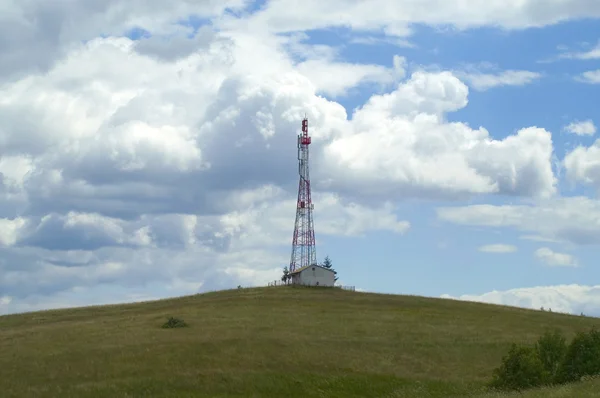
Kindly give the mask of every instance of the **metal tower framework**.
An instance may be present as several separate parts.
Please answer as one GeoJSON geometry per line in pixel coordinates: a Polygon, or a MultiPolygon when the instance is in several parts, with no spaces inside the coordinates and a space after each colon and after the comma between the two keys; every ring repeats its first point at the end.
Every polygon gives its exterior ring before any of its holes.
{"type": "Polygon", "coordinates": [[[306,117],[302,121],[302,133],[298,135],[299,184],[296,215],[292,246],[292,251],[289,271],[293,272],[298,269],[305,266],[316,264],[316,254],[315,239],[313,219],[313,211],[314,207],[311,197],[311,189],[309,169],[309,146],[311,143],[311,138],[308,134],[308,121],[306,117]]]}

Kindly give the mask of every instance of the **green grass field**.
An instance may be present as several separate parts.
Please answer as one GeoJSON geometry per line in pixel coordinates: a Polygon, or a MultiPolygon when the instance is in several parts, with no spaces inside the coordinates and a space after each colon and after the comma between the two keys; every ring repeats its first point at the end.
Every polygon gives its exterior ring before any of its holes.
{"type": "MultiPolygon", "coordinates": [[[[512,342],[534,342],[547,328],[558,327],[570,338],[577,331],[600,325],[598,319],[467,302],[407,296],[358,293],[333,289],[273,287],[232,290],[146,303],[49,311],[0,317],[0,397],[11,397],[299,397],[500,397],[484,392],[483,388],[512,342]],[[190,327],[178,329],[160,328],[169,316],[183,318],[190,327]]],[[[600,391],[600,382],[592,381],[574,385],[530,392],[520,397],[592,397],[593,391],[600,391]]]]}
{"type": "Polygon", "coordinates": [[[494,394],[490,393],[481,395],[477,398],[568,398],[572,397],[577,398],[600,397],[600,379],[596,378],[596,379],[584,382],[560,386],[535,389],[521,393],[516,392],[508,394],[494,394]]]}

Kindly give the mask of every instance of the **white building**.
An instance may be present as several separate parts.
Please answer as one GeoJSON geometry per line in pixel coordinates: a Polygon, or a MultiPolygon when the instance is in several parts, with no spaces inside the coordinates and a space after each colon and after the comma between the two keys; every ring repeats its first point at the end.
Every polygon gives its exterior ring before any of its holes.
{"type": "Polygon", "coordinates": [[[318,265],[310,265],[298,269],[291,273],[290,272],[291,279],[291,283],[294,284],[312,286],[334,286],[335,280],[335,272],[331,270],[318,265]]]}

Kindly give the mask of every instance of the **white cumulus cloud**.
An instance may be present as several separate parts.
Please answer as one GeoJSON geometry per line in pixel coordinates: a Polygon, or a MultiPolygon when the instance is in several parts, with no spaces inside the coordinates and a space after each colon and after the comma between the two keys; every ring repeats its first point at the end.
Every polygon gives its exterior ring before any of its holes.
{"type": "Polygon", "coordinates": [[[408,0],[390,2],[386,0],[365,0],[350,2],[339,0],[324,1],[312,0],[303,1],[302,7],[296,7],[294,0],[284,0],[268,3],[264,9],[250,18],[250,25],[265,26],[276,32],[289,32],[342,26],[364,31],[381,29],[390,35],[405,36],[411,34],[411,24],[421,24],[437,26],[451,25],[459,29],[463,29],[487,26],[499,26],[506,29],[522,29],[532,27],[539,27],[579,18],[600,17],[600,4],[584,0],[566,0],[549,3],[541,3],[534,0],[515,0],[466,2],[457,0],[424,0],[416,2],[408,0]]]}
{"type": "Polygon", "coordinates": [[[594,135],[596,132],[596,127],[592,120],[587,120],[583,121],[579,121],[573,122],[564,127],[564,130],[571,133],[582,136],[587,135],[594,135]]]}
{"type": "Polygon", "coordinates": [[[495,87],[506,86],[521,86],[529,84],[541,78],[542,74],[537,72],[518,70],[506,70],[501,72],[495,73],[471,72],[458,72],[459,76],[469,83],[470,86],[479,91],[484,91],[495,87]]]}
{"type": "Polygon", "coordinates": [[[478,250],[482,252],[491,253],[512,253],[517,251],[517,249],[514,245],[500,244],[490,244],[486,245],[480,246],[478,250]]]}
{"type": "Polygon", "coordinates": [[[577,260],[571,255],[563,253],[556,252],[546,247],[537,249],[534,253],[536,258],[537,258],[547,265],[552,266],[568,266],[573,267],[577,266],[577,260]]]}
{"type": "Polygon", "coordinates": [[[600,84],[600,69],[596,70],[592,70],[584,72],[576,77],[575,79],[583,83],[594,84],[600,84]]]}
{"type": "Polygon", "coordinates": [[[437,215],[442,220],[460,225],[471,226],[483,226],[497,228],[513,228],[524,233],[527,237],[542,241],[551,241],[566,242],[578,245],[595,245],[600,244],[600,201],[584,197],[570,197],[566,198],[554,198],[521,205],[476,205],[445,207],[437,208],[437,215]]]}
{"type": "Polygon", "coordinates": [[[454,196],[487,193],[548,197],[556,192],[556,181],[551,164],[553,150],[551,134],[542,128],[526,128],[502,140],[494,140],[483,127],[475,130],[463,123],[446,123],[443,115],[467,106],[468,87],[450,72],[428,73],[418,71],[412,74],[409,80],[402,83],[391,93],[374,96],[353,114],[351,128],[334,136],[332,141],[325,149],[327,170],[338,177],[328,176],[330,186],[346,192],[351,185],[359,184],[372,196],[402,195],[411,196],[454,196]]]}
{"type": "Polygon", "coordinates": [[[448,295],[443,295],[442,298],[450,298],[463,300],[505,305],[539,310],[543,307],[546,310],[550,309],[554,312],[560,312],[578,315],[582,314],[590,316],[600,316],[600,285],[590,286],[586,286],[571,284],[572,285],[541,286],[526,288],[519,288],[502,291],[493,291],[478,295],[463,295],[456,297],[448,295]]]}
{"type": "Polygon", "coordinates": [[[600,41],[594,47],[588,50],[580,51],[575,51],[567,52],[560,54],[559,58],[566,58],[584,60],[589,60],[600,59],[600,41]]]}
{"type": "Polygon", "coordinates": [[[568,180],[588,185],[600,190],[600,139],[597,139],[593,144],[588,147],[580,145],[575,148],[566,155],[563,161],[563,164],[566,171],[566,176],[568,180]]]}

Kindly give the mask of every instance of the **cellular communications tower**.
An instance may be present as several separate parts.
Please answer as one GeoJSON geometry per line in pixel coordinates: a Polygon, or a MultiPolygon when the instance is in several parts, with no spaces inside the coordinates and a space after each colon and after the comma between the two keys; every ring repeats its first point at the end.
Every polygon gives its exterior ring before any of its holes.
{"type": "Polygon", "coordinates": [[[309,146],[311,143],[311,138],[308,134],[308,121],[306,117],[302,120],[302,132],[298,137],[299,185],[297,201],[297,207],[293,237],[291,258],[289,272],[293,272],[298,269],[305,266],[316,264],[316,254],[313,215],[314,206],[311,199],[311,192],[309,168],[309,146]]]}

